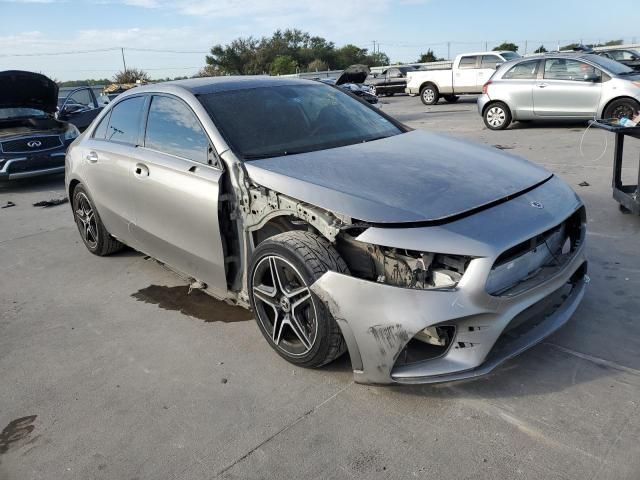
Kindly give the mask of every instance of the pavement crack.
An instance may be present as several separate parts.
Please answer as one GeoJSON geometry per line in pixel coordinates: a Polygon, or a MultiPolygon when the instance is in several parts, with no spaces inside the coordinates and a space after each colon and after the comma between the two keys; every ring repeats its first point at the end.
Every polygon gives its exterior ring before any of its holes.
{"type": "Polygon", "coordinates": [[[286,425],[264,440],[227,466],[217,472],[213,478],[218,478],[236,465],[248,458],[256,451],[283,433],[287,431],[303,420],[311,415],[327,403],[334,399],[348,388],[354,384],[353,381],[348,384],[318,404],[295,419],[290,423],[286,425]]]}
{"type": "Polygon", "coordinates": [[[549,342],[544,342],[544,344],[552,347],[563,352],[598,365],[603,366],[617,370],[637,376],[640,376],[640,370],[618,364],[618,363],[598,357],[583,353],[549,342]]]}

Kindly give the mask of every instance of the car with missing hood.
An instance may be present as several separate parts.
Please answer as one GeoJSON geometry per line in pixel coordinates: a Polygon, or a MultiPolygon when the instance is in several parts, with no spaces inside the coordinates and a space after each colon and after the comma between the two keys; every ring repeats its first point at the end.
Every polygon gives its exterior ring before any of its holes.
{"type": "Polygon", "coordinates": [[[214,297],[254,310],[257,326],[270,346],[290,363],[307,367],[322,367],[348,350],[356,382],[381,384],[439,382],[479,376],[535,344],[563,325],[578,307],[588,281],[585,254],[585,210],[579,197],[559,178],[540,167],[499,150],[424,131],[413,130],[342,90],[309,80],[251,76],[202,78],[139,87],[116,98],[67,151],[66,185],[75,221],[85,246],[95,255],[108,255],[128,245],[168,265],[214,297]]]}
{"type": "Polygon", "coordinates": [[[80,134],[75,125],[55,119],[58,97],[58,85],[47,77],[37,73],[21,71],[2,71],[0,75],[0,180],[6,180],[64,172],[65,148],[80,134]]]}
{"type": "Polygon", "coordinates": [[[374,88],[364,84],[365,81],[370,74],[370,69],[365,65],[356,64],[351,66],[344,70],[338,78],[320,79],[322,83],[333,85],[351,93],[356,96],[373,105],[377,105],[379,101],[374,88]]]}

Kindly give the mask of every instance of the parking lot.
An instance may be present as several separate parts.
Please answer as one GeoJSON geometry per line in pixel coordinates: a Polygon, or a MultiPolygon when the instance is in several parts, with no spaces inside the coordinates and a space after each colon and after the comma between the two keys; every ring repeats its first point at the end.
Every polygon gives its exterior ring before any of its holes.
{"type": "MultiPolygon", "coordinates": [[[[640,479],[640,298],[639,217],[622,214],[611,197],[613,135],[578,124],[515,124],[508,130],[495,132],[485,129],[472,98],[425,107],[417,97],[400,96],[382,99],[382,110],[413,128],[431,130],[501,148],[542,165],[567,181],[586,202],[588,216],[589,290],[571,322],[547,340],[478,381],[424,386],[381,387],[353,384],[348,355],[320,370],[296,368],[275,354],[262,337],[250,314],[196,294],[186,298],[186,281],[145,255],[129,250],[104,258],[89,254],[79,236],[68,205],[35,208],[32,203],[65,197],[62,176],[0,184],[0,205],[16,204],[0,211],[0,429],[7,426],[0,436],[0,479],[38,479],[279,478],[622,479],[640,479]]],[[[631,181],[636,178],[640,143],[627,145],[624,175],[631,181]]]]}

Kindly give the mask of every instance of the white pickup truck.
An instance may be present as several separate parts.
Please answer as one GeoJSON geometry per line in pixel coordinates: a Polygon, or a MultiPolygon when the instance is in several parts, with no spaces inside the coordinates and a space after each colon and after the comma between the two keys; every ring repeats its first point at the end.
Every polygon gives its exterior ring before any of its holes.
{"type": "Polygon", "coordinates": [[[489,52],[466,53],[457,56],[453,63],[452,68],[409,71],[407,75],[407,85],[405,92],[413,95],[418,94],[425,105],[432,105],[437,103],[442,96],[449,103],[457,102],[459,95],[482,93],[482,87],[494,73],[498,65],[521,56],[517,53],[509,51],[491,51],[489,52]]]}

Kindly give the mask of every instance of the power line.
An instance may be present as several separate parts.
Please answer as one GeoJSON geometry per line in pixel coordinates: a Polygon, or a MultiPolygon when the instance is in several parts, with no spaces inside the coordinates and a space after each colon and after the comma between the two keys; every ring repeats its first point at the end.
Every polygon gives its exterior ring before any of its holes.
{"type": "Polygon", "coordinates": [[[189,51],[165,49],[156,49],[120,47],[109,47],[111,48],[80,50],[52,52],[32,53],[22,53],[0,54],[0,57],[29,57],[48,56],[71,55],[76,54],[99,53],[113,51],[120,51],[124,54],[124,50],[131,51],[136,51],[158,53],[190,54],[208,54],[208,51],[189,51]]]}

